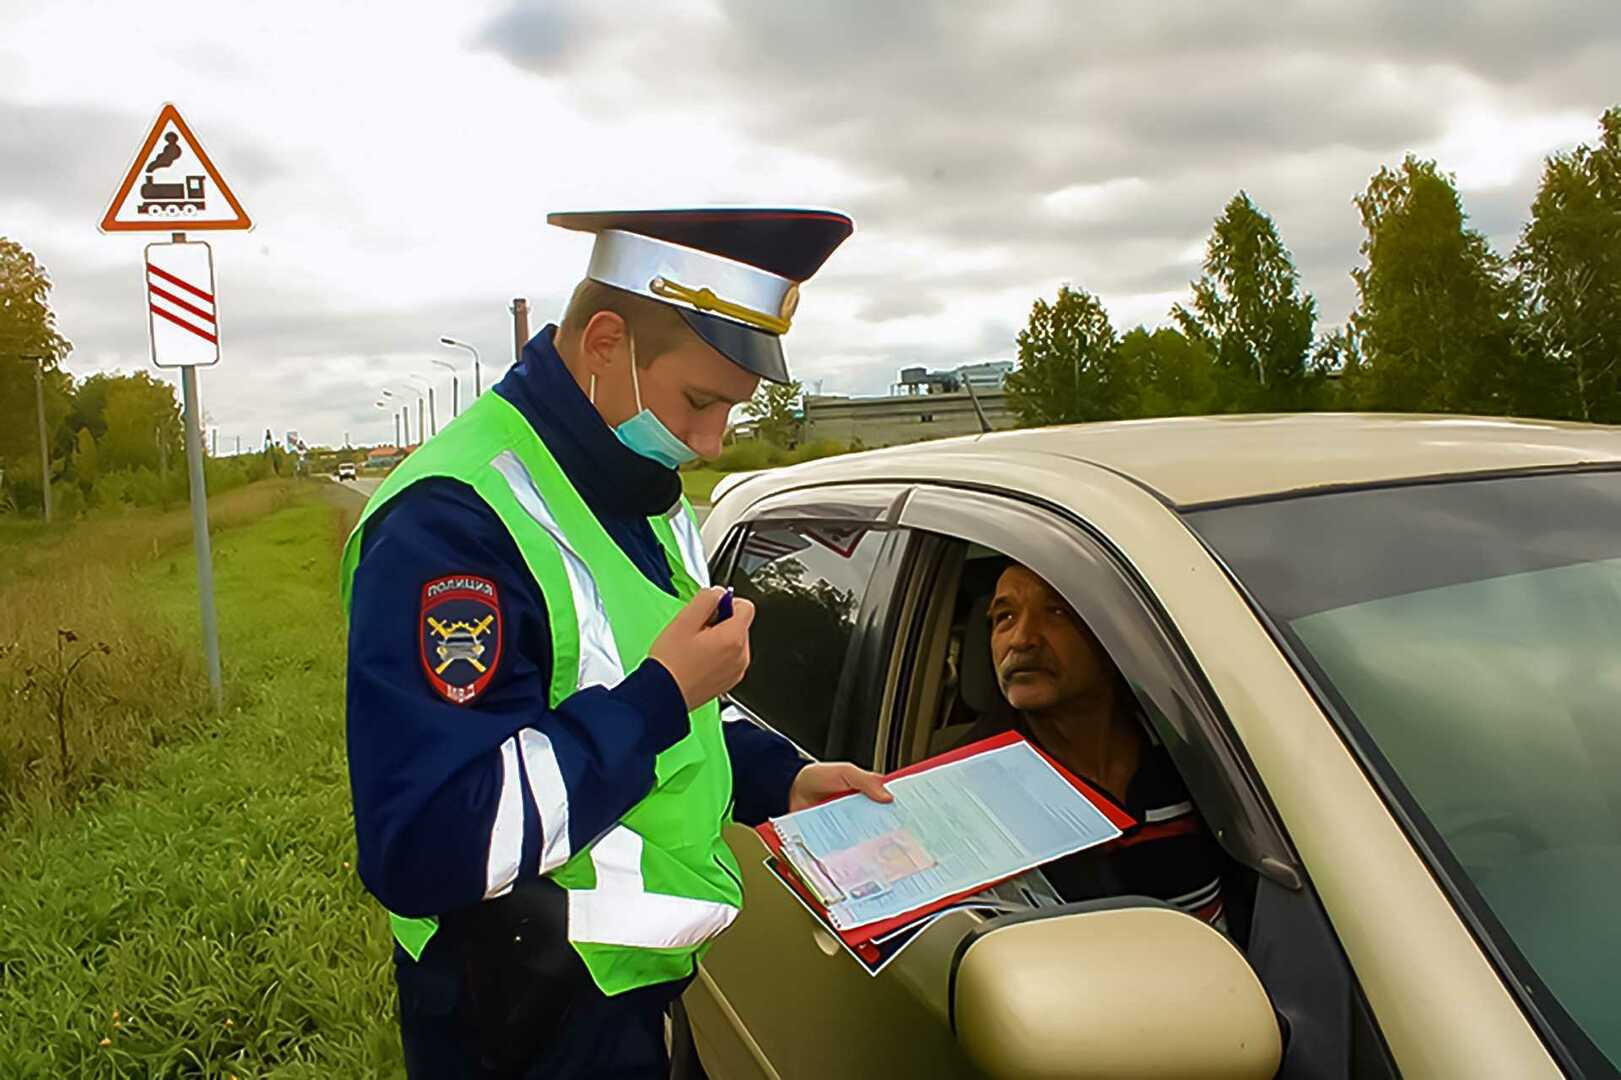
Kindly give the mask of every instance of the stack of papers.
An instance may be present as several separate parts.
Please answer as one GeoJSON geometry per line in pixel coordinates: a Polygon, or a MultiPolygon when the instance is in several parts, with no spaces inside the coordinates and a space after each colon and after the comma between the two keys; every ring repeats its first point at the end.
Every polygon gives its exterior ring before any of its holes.
{"type": "Polygon", "coordinates": [[[884,942],[904,944],[945,911],[967,908],[985,911],[1023,910],[1055,896],[1039,873],[1002,890],[991,889],[1049,861],[1111,841],[1135,823],[1111,801],[1069,773],[1017,733],[1010,732],[915,765],[885,780],[895,800],[885,805],[854,794],[770,821],[759,829],[774,858],[767,863],[774,874],[874,973],[897,952],[882,949],[884,942]]]}

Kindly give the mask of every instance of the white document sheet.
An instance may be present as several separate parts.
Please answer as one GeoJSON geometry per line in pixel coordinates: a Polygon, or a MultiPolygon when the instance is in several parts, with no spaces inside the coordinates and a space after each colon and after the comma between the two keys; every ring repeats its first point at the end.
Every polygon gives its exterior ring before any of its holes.
{"type": "Polygon", "coordinates": [[[799,876],[824,903],[836,928],[847,930],[895,917],[1118,837],[1121,830],[1028,744],[1022,741],[887,782],[895,802],[885,805],[856,794],[772,820],[785,854],[799,876]]]}

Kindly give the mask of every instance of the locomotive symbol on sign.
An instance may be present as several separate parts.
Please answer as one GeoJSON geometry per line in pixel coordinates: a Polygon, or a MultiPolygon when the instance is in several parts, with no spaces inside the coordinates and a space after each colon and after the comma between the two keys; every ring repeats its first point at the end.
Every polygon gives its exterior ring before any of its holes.
{"type": "Polygon", "coordinates": [[[137,152],[101,223],[104,232],[135,231],[174,231],[251,229],[252,223],[174,105],[165,105],[137,152]]]}
{"type": "Polygon", "coordinates": [[[145,215],[165,214],[171,216],[181,215],[194,216],[206,208],[206,176],[201,174],[186,175],[182,182],[160,182],[153,178],[158,170],[168,168],[181,154],[178,133],[170,132],[165,137],[165,147],[144,167],[145,176],[140,188],[141,201],[136,212],[145,215]]]}

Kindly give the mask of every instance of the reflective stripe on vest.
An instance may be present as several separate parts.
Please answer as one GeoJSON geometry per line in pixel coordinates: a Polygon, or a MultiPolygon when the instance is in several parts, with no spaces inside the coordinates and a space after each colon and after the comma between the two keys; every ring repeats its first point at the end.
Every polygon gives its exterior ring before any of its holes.
{"type": "Polygon", "coordinates": [[[700,588],[707,588],[711,584],[703,551],[702,539],[695,521],[679,508],[670,520],[687,571],[700,588]]]}
{"type": "MultiPolygon", "coordinates": [[[[739,912],[733,905],[645,891],[642,870],[642,836],[620,823],[589,848],[597,882],[594,890],[569,889],[568,937],[574,942],[646,948],[691,947],[714,937],[726,929],[739,912]]],[[[520,506],[554,541],[562,558],[571,591],[580,640],[578,687],[617,685],[625,676],[605,607],[586,562],[572,548],[526,468],[514,453],[505,450],[492,461],[520,506]]],[[[540,871],[545,874],[569,859],[567,794],[550,742],[537,732],[524,731],[540,738],[523,743],[523,758],[540,810],[545,835],[540,871]]],[[[683,511],[671,521],[686,572],[703,588],[709,581],[698,530],[683,511]]],[[[491,861],[495,859],[495,834],[492,830],[491,861]]]]}
{"type": "Polygon", "coordinates": [[[501,783],[487,858],[485,899],[491,899],[505,894],[511,890],[519,874],[522,857],[523,823],[523,807],[518,764],[518,750],[515,738],[508,738],[501,746],[501,783]]]}

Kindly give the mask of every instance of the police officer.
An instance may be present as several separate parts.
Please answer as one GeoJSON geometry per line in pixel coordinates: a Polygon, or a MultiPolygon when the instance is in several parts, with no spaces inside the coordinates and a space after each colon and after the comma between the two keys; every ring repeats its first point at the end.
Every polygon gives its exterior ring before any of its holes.
{"type": "Polygon", "coordinates": [[[800,287],[853,229],[844,215],[812,210],[704,210],[551,215],[550,223],[596,234],[589,269],[560,322],[536,334],[505,378],[393,472],[368,503],[343,553],[343,595],[349,613],[348,750],[361,880],[390,912],[405,1059],[412,1077],[653,1077],[667,1072],[662,1015],[692,977],[704,948],[736,918],[742,902],[739,869],[721,834],[729,819],[750,824],[852,788],[888,800],[878,776],[848,764],[808,764],[786,740],[742,719],[722,719],[720,699],[747,671],[752,605],[739,598],[727,617],[721,589],[710,587],[700,538],[675,469],[690,460],[718,455],[730,409],[751,397],[760,379],[787,381],[780,339],[794,316],[800,287]]]}

